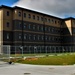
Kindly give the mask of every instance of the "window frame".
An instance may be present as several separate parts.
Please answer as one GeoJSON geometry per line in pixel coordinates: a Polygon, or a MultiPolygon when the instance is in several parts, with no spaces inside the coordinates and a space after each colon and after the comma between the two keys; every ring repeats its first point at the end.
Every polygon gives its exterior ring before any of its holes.
{"type": "Polygon", "coordinates": [[[26,18],[26,13],[22,14],[24,15],[24,18],[26,18]]]}
{"type": "Polygon", "coordinates": [[[28,14],[28,18],[30,19],[31,18],[31,14],[28,14]]]}
{"type": "Polygon", "coordinates": [[[9,33],[7,33],[7,39],[11,38],[9,37],[9,33]]]}
{"type": "Polygon", "coordinates": [[[20,32],[19,37],[19,39],[22,39],[22,34],[20,32]]]}
{"type": "Polygon", "coordinates": [[[8,10],[7,12],[7,16],[10,16],[10,14],[8,10]]]}
{"type": "Polygon", "coordinates": [[[35,15],[33,15],[33,19],[35,20],[35,15]]]}
{"type": "Polygon", "coordinates": [[[6,27],[9,27],[10,23],[8,21],[6,24],[6,27]]]}
{"type": "Polygon", "coordinates": [[[21,16],[21,12],[19,10],[18,15],[20,18],[21,16]]]}

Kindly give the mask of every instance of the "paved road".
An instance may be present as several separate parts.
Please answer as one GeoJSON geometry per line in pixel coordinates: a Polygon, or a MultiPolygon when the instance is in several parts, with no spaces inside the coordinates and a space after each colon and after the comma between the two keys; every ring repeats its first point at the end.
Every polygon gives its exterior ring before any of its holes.
{"type": "Polygon", "coordinates": [[[17,64],[11,65],[5,64],[7,65],[0,65],[0,75],[75,75],[75,65],[71,66],[43,66],[37,65],[39,66],[35,65],[31,65],[23,64],[17,64]]]}

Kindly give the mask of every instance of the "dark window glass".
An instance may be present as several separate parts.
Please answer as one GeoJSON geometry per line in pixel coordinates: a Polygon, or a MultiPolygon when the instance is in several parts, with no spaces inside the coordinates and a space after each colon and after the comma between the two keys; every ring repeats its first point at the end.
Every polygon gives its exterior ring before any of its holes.
{"type": "Polygon", "coordinates": [[[56,25],[56,20],[55,23],[56,25]]]}
{"type": "Polygon", "coordinates": [[[7,22],[7,27],[9,27],[9,22],[7,22]]]}
{"type": "Polygon", "coordinates": [[[21,34],[19,34],[19,39],[21,39],[21,34]]]}
{"type": "Polygon", "coordinates": [[[26,13],[24,13],[24,17],[26,17],[26,13]]]}
{"type": "Polygon", "coordinates": [[[47,18],[45,18],[45,22],[47,22],[47,18]]]}
{"type": "Polygon", "coordinates": [[[41,17],[41,21],[43,21],[43,17],[41,17]]]}
{"type": "Polygon", "coordinates": [[[33,15],[33,19],[35,19],[35,15],[33,15]]]}
{"type": "Polygon", "coordinates": [[[30,25],[29,23],[28,28],[31,29],[31,24],[30,25]]]}
{"type": "Polygon", "coordinates": [[[36,36],[34,34],[33,37],[34,41],[36,38],[36,36]]]}
{"type": "Polygon", "coordinates": [[[18,15],[21,16],[21,12],[19,12],[18,15]]]}
{"type": "Polygon", "coordinates": [[[33,30],[35,30],[35,25],[33,25],[33,30]]]}
{"type": "Polygon", "coordinates": [[[9,34],[7,34],[7,39],[9,39],[9,34]]]}
{"type": "Polygon", "coordinates": [[[39,24],[37,27],[37,30],[40,30],[39,24]]]}
{"type": "Polygon", "coordinates": [[[27,39],[27,35],[25,33],[24,35],[24,39],[26,40],[27,39]]]}
{"type": "Polygon", "coordinates": [[[29,40],[31,40],[31,35],[29,33],[29,40]]]}
{"type": "Polygon", "coordinates": [[[9,11],[7,11],[7,16],[9,16],[9,11]]]}
{"type": "Polygon", "coordinates": [[[37,16],[37,20],[39,20],[39,16],[37,16]]]}
{"type": "Polygon", "coordinates": [[[21,22],[19,22],[19,27],[21,27],[21,22]]]}
{"type": "Polygon", "coordinates": [[[41,26],[41,31],[43,31],[43,26],[41,26]]]}
{"type": "Polygon", "coordinates": [[[58,23],[60,23],[59,20],[58,23]]]}
{"type": "Polygon", "coordinates": [[[31,16],[32,15],[28,14],[28,18],[31,18],[31,16]]]}
{"type": "Polygon", "coordinates": [[[47,27],[45,27],[45,31],[47,31],[47,27]]]}
{"type": "Polygon", "coordinates": [[[26,28],[26,23],[24,23],[24,28],[26,28]]]}
{"type": "Polygon", "coordinates": [[[48,22],[50,22],[50,19],[48,19],[48,22]]]}
{"type": "Polygon", "coordinates": [[[52,20],[52,24],[54,21],[55,20],[52,20]]]}

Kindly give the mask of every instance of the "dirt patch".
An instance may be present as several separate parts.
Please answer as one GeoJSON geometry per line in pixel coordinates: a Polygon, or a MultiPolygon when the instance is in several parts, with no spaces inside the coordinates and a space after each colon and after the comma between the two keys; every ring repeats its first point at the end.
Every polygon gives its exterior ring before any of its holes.
{"type": "Polygon", "coordinates": [[[31,61],[32,60],[38,60],[38,58],[34,57],[32,58],[26,58],[25,60],[31,61]]]}

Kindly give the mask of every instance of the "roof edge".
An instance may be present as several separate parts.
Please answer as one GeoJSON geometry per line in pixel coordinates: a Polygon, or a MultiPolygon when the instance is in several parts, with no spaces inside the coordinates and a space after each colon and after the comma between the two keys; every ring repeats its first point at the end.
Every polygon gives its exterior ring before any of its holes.
{"type": "Polygon", "coordinates": [[[62,20],[67,20],[74,19],[75,21],[75,18],[72,17],[64,18],[65,19],[61,18],[47,14],[33,10],[32,10],[25,8],[17,6],[12,7],[4,5],[2,5],[1,4],[0,9],[3,8],[7,8],[12,10],[13,9],[20,9],[25,10],[36,13],[40,14],[54,18],[62,20]]]}

